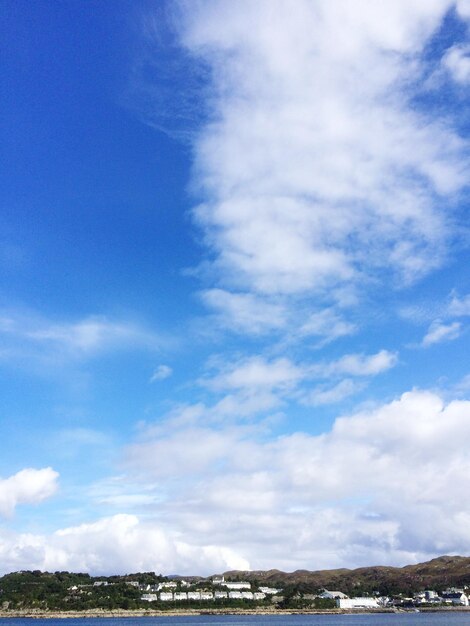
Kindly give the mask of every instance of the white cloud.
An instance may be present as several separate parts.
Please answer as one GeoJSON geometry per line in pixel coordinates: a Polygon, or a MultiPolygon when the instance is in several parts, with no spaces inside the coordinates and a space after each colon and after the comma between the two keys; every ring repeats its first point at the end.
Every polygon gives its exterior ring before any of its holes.
{"type": "Polygon", "coordinates": [[[3,357],[13,363],[18,360],[23,367],[39,365],[42,370],[69,362],[91,358],[110,351],[125,349],[143,349],[158,350],[165,342],[164,338],[132,322],[112,320],[104,316],[89,316],[77,321],[66,321],[58,322],[34,314],[8,310],[0,319],[0,331],[3,341],[3,357]]]}
{"type": "Polygon", "coordinates": [[[49,536],[25,534],[0,533],[0,557],[3,572],[27,568],[40,569],[46,571],[64,570],[75,571],[88,571],[98,574],[126,573],[130,571],[182,572],[187,573],[199,572],[202,566],[209,571],[219,571],[229,569],[249,569],[249,563],[230,548],[211,544],[202,547],[194,545],[180,537],[177,532],[164,531],[156,524],[142,523],[136,516],[121,514],[89,523],[60,530],[49,536]]]}
{"type": "Polygon", "coordinates": [[[470,1],[468,0],[457,0],[456,6],[458,14],[459,14],[462,19],[470,20],[470,1]]]}
{"type": "Polygon", "coordinates": [[[150,382],[154,382],[163,380],[171,376],[173,372],[172,368],[166,365],[162,364],[155,369],[150,379],[150,382]]]}
{"type": "Polygon", "coordinates": [[[52,323],[32,329],[25,329],[23,333],[25,337],[37,342],[54,344],[76,354],[91,354],[97,351],[104,350],[114,347],[136,344],[156,347],[155,337],[131,323],[116,322],[100,316],[92,316],[76,322],[56,324],[52,323]]]}
{"type": "Polygon", "coordinates": [[[280,303],[271,302],[249,293],[234,293],[221,289],[211,289],[202,292],[202,297],[205,303],[217,313],[217,318],[221,325],[234,330],[256,334],[264,333],[276,329],[282,328],[286,322],[286,310],[280,303]]]}
{"type": "MultiPolygon", "coordinates": [[[[250,427],[173,424],[173,428],[148,429],[127,451],[128,480],[121,479],[122,489],[128,489],[133,477],[137,498],[120,499],[122,506],[145,507],[145,522],[134,515],[117,515],[65,529],[46,536],[0,532],[0,559],[4,571],[23,568],[87,570],[96,573],[124,572],[134,570],[209,574],[230,568],[267,568],[273,565],[289,570],[298,568],[356,566],[376,562],[401,564],[422,560],[444,553],[468,553],[470,549],[470,504],[462,491],[462,477],[470,473],[470,454],[467,443],[470,436],[470,401],[460,400],[445,404],[436,393],[414,390],[387,404],[336,419],[331,431],[317,435],[302,433],[278,436],[250,427]]],[[[113,507],[119,506],[119,490],[113,489],[113,507]]]]}
{"type": "Polygon", "coordinates": [[[128,467],[157,481],[160,487],[167,486],[166,501],[159,503],[158,511],[165,512],[166,522],[201,546],[209,535],[214,543],[229,547],[248,560],[256,568],[271,567],[273,562],[285,569],[309,567],[312,561],[321,567],[350,566],[373,562],[406,563],[448,552],[467,553],[470,549],[470,505],[462,495],[461,478],[470,472],[470,455],[467,444],[470,433],[470,401],[453,401],[446,406],[438,395],[424,391],[413,391],[388,404],[337,419],[331,431],[316,436],[303,433],[272,437],[242,427],[187,429],[183,426],[172,431],[163,431],[154,439],[151,432],[143,443],[134,445],[129,452],[128,467]],[[434,521],[431,529],[428,522],[430,515],[434,521]],[[179,481],[173,479],[176,470],[179,481]]]}
{"type": "Polygon", "coordinates": [[[304,363],[296,363],[285,357],[270,359],[257,355],[226,364],[216,363],[218,370],[207,375],[198,382],[212,392],[224,394],[220,400],[211,407],[205,406],[198,417],[203,414],[206,420],[254,416],[274,409],[288,403],[296,403],[314,405],[328,404],[346,399],[364,388],[365,383],[354,382],[345,376],[367,378],[383,373],[396,365],[398,361],[398,355],[385,349],[371,355],[357,354],[349,354],[335,361],[310,364],[304,363]],[[332,383],[328,385],[323,384],[311,389],[311,381],[327,379],[332,383]]]}
{"type": "Polygon", "coordinates": [[[461,298],[457,296],[453,296],[448,308],[448,313],[450,316],[461,317],[466,316],[470,316],[470,294],[469,294],[461,298]]]}
{"type": "Polygon", "coordinates": [[[324,343],[328,343],[340,337],[351,335],[357,331],[356,325],[346,321],[336,312],[331,307],[318,312],[310,314],[305,322],[300,329],[300,335],[310,335],[319,336],[324,338],[324,343]]]}
{"type": "Polygon", "coordinates": [[[456,339],[460,335],[461,329],[461,324],[458,322],[454,322],[447,324],[437,320],[431,324],[426,335],[424,337],[422,341],[422,346],[427,347],[439,343],[456,339]]]}
{"type": "Polygon", "coordinates": [[[397,354],[386,350],[380,350],[378,353],[370,355],[356,354],[345,355],[337,361],[330,364],[326,369],[331,373],[335,373],[346,374],[354,376],[374,376],[387,370],[393,367],[397,364],[398,358],[397,354]]]}
{"type": "Polygon", "coordinates": [[[202,131],[195,145],[195,181],[207,198],[194,212],[215,258],[214,264],[228,290],[247,291],[260,295],[324,293],[348,281],[358,282],[367,274],[392,270],[405,281],[413,281],[440,264],[446,244],[448,202],[440,199],[455,194],[466,182],[466,144],[450,128],[449,121],[430,118],[407,101],[420,79],[419,56],[453,2],[442,0],[412,3],[401,1],[380,3],[318,2],[296,2],[294,11],[290,2],[215,2],[184,5],[185,23],[180,36],[188,52],[208,64],[213,76],[212,121],[202,131]]]}
{"type": "Polygon", "coordinates": [[[269,389],[288,389],[294,387],[305,375],[304,369],[296,365],[286,358],[280,358],[269,361],[259,356],[255,356],[237,362],[225,367],[216,375],[206,380],[205,384],[214,390],[247,389],[259,390],[264,388],[269,389]]]}
{"type": "Polygon", "coordinates": [[[57,488],[58,473],[49,467],[39,470],[31,468],[24,469],[5,479],[0,479],[0,515],[7,516],[11,516],[18,505],[25,504],[36,504],[50,497],[56,492],[57,488]]]}
{"type": "Polygon", "coordinates": [[[467,374],[455,385],[453,389],[454,393],[459,394],[468,395],[470,391],[470,374],[467,374]]]}
{"type": "Polygon", "coordinates": [[[396,366],[398,362],[398,354],[384,349],[378,352],[370,355],[353,353],[354,354],[347,354],[335,361],[316,363],[305,368],[306,377],[321,379],[332,379],[344,376],[344,375],[358,377],[369,377],[378,375],[396,366]]]}
{"type": "Polygon", "coordinates": [[[354,381],[350,379],[344,379],[332,387],[328,388],[321,386],[305,394],[301,401],[305,404],[315,406],[337,403],[361,390],[363,388],[363,384],[354,381]]]}
{"type": "Polygon", "coordinates": [[[444,67],[451,75],[455,81],[464,85],[470,82],[470,45],[455,45],[448,50],[443,58],[442,62],[444,67]]]}

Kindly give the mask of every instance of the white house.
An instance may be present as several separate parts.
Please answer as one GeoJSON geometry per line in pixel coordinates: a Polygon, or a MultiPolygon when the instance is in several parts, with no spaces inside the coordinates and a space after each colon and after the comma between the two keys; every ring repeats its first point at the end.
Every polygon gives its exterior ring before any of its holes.
{"type": "Polygon", "coordinates": [[[228,596],[228,592],[226,591],[215,591],[214,594],[215,599],[222,599],[222,598],[226,599],[228,596]]]}
{"type": "Polygon", "coordinates": [[[173,593],[171,592],[161,592],[160,595],[160,600],[163,601],[172,601],[173,599],[173,593]]]}
{"type": "Polygon", "coordinates": [[[441,595],[444,602],[451,604],[465,606],[469,606],[469,598],[465,593],[458,591],[454,592],[445,592],[441,595]]]}
{"type": "Polygon", "coordinates": [[[222,576],[214,576],[212,579],[212,584],[215,585],[220,585],[224,583],[225,581],[223,574],[222,576]]]}
{"type": "Polygon", "coordinates": [[[188,600],[200,600],[201,598],[201,592],[199,591],[189,591],[191,592],[187,592],[188,600]]]}
{"type": "Polygon", "coordinates": [[[200,592],[200,596],[201,600],[210,600],[214,599],[214,595],[213,592],[209,591],[204,591],[204,590],[200,592]]]}
{"type": "Polygon", "coordinates": [[[379,608],[379,604],[376,598],[366,597],[358,597],[354,598],[336,598],[336,604],[338,608],[342,609],[379,608]]]}
{"type": "Polygon", "coordinates": [[[157,588],[158,590],[169,589],[176,589],[177,587],[177,583],[168,581],[169,582],[163,582],[159,583],[157,588]]]}
{"type": "Polygon", "coordinates": [[[250,589],[251,589],[251,583],[244,581],[238,581],[234,582],[222,582],[221,585],[231,590],[250,589]]]}
{"type": "Polygon", "coordinates": [[[157,594],[150,593],[146,593],[141,596],[141,600],[151,602],[159,600],[157,594]]]}
{"type": "Polygon", "coordinates": [[[188,596],[186,592],[175,592],[174,595],[174,600],[187,600],[188,598],[188,596]]]}
{"type": "Polygon", "coordinates": [[[319,595],[320,598],[329,599],[347,599],[348,597],[347,595],[339,591],[330,591],[326,589],[319,595]]]}
{"type": "Polygon", "coordinates": [[[283,590],[269,587],[261,586],[259,588],[260,592],[261,592],[268,595],[274,595],[281,592],[283,590]]]}

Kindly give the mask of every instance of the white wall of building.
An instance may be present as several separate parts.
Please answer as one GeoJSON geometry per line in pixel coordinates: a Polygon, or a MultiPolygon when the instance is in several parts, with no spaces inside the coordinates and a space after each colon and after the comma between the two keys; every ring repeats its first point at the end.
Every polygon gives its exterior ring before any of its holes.
{"type": "Polygon", "coordinates": [[[358,597],[354,598],[338,598],[336,601],[338,608],[345,609],[370,608],[379,608],[379,604],[375,598],[365,597],[358,597]]]}

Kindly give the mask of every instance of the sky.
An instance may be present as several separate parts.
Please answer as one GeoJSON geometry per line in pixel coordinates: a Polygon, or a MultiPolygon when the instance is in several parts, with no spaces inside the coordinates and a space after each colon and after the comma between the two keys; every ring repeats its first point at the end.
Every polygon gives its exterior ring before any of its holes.
{"type": "Polygon", "coordinates": [[[0,573],[25,569],[85,571],[98,575],[143,571],[208,575],[232,569],[314,569],[416,563],[444,554],[470,555],[470,366],[469,355],[470,295],[468,206],[470,149],[470,2],[466,0],[209,0],[87,0],[4,0],[1,4],[0,371],[0,573]]]}

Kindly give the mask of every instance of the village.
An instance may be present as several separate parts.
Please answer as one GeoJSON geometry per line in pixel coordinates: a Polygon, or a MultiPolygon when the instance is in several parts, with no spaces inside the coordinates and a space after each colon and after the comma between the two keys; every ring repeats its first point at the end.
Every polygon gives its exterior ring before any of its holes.
{"type": "Polygon", "coordinates": [[[268,597],[277,598],[282,590],[276,588],[265,586],[258,587],[253,591],[251,582],[239,581],[225,581],[224,576],[217,576],[212,578],[211,583],[211,589],[186,589],[191,588],[195,585],[184,580],[163,582],[155,586],[147,585],[142,585],[139,587],[147,592],[141,596],[141,600],[151,602],[159,600],[164,602],[173,601],[236,600],[261,601],[268,597]]]}
{"type": "MultiPolygon", "coordinates": [[[[199,589],[201,583],[195,584],[184,580],[160,582],[156,585],[139,585],[139,589],[144,592],[141,597],[141,601],[152,602],[178,602],[222,600],[270,601],[274,604],[280,604],[284,599],[283,590],[275,587],[253,585],[247,581],[233,581],[225,580],[224,576],[216,576],[204,587],[199,589]]],[[[429,606],[434,607],[452,606],[469,607],[469,591],[462,588],[450,587],[439,593],[434,590],[425,590],[408,597],[400,595],[394,597],[380,596],[377,592],[371,596],[351,597],[340,591],[333,591],[325,589],[320,594],[299,594],[293,597],[294,600],[313,601],[317,599],[334,601],[338,609],[376,609],[429,606]]]]}

